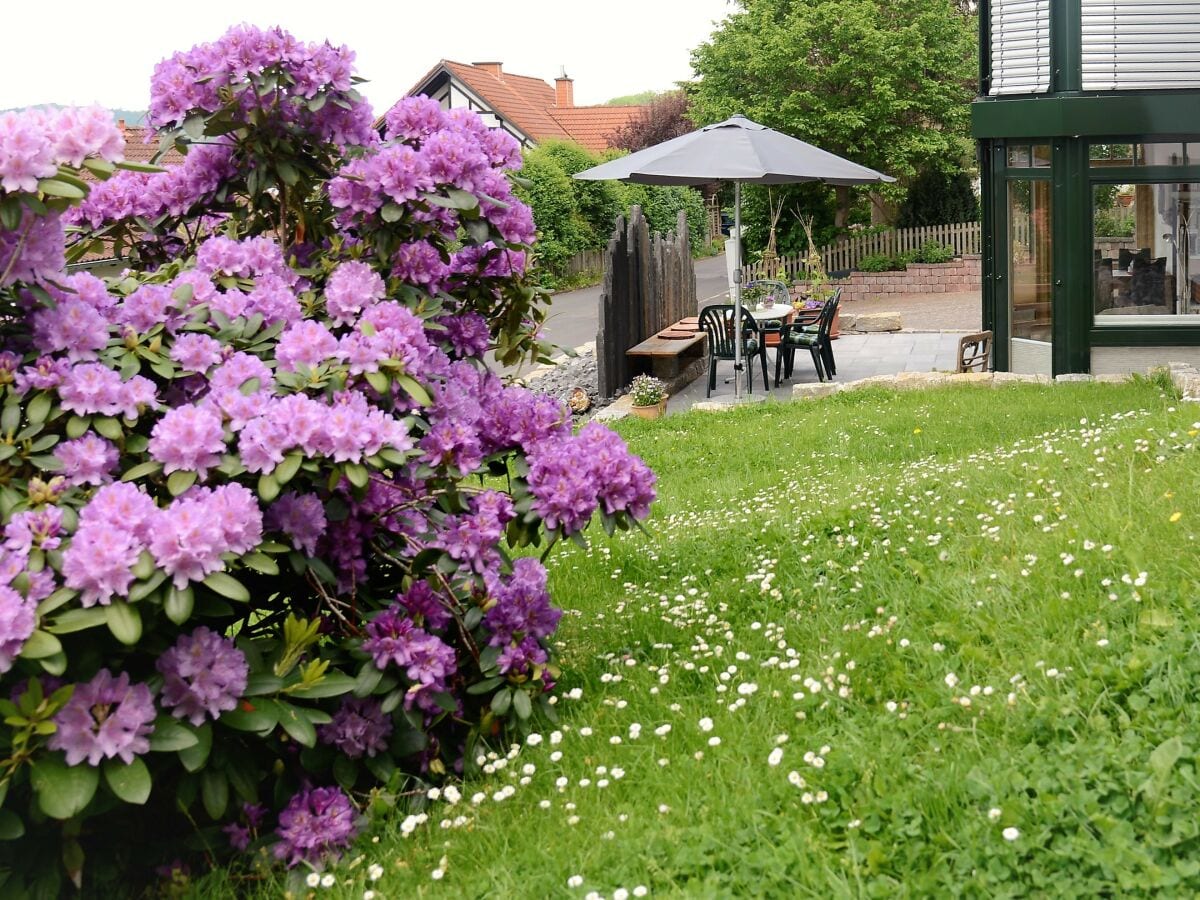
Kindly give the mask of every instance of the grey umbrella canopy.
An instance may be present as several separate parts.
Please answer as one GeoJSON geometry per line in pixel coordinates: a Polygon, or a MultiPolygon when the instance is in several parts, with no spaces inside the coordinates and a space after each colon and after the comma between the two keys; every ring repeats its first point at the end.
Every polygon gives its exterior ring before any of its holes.
{"type": "MultiPolygon", "coordinates": [[[[726,120],[620,158],[579,172],[573,177],[583,180],[617,180],[660,185],[691,185],[731,180],[735,186],[735,227],[739,257],[735,269],[734,293],[736,329],[740,335],[741,305],[740,277],[741,259],[740,185],[744,183],[771,185],[814,181],[834,185],[850,185],[891,182],[895,179],[752,121],[739,114],[726,120]]],[[[738,357],[735,361],[735,396],[740,396],[741,341],[735,341],[738,357]]]]}

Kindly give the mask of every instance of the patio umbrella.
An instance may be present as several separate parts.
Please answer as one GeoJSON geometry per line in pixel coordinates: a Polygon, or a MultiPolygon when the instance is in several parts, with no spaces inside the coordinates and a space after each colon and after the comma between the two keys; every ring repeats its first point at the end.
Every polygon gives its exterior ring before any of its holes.
{"type": "MultiPolygon", "coordinates": [[[[771,185],[815,181],[833,185],[850,185],[891,182],[895,179],[752,121],[740,114],[726,120],[578,173],[573,177],[583,180],[617,180],[660,185],[692,185],[722,181],[733,182],[735,193],[735,232],[738,237],[734,281],[735,333],[740,336],[741,314],[741,239],[740,188],[743,183],[771,185]]],[[[741,339],[735,342],[735,397],[740,397],[741,339]]]]}

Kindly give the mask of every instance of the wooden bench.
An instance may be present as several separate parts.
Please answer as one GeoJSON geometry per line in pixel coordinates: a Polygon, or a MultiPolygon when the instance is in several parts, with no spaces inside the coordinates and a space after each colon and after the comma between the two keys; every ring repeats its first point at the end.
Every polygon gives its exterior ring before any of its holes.
{"type": "Polygon", "coordinates": [[[688,367],[705,358],[707,334],[694,330],[689,331],[677,324],[627,350],[635,374],[650,374],[666,382],[673,382],[683,374],[688,367]]]}

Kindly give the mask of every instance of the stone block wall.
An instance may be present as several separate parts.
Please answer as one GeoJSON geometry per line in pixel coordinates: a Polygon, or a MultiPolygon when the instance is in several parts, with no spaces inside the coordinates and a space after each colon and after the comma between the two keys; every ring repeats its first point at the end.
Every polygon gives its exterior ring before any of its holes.
{"type": "Polygon", "coordinates": [[[946,293],[954,293],[981,289],[981,258],[977,255],[968,255],[946,263],[936,264],[911,263],[902,271],[874,273],[853,272],[848,278],[832,280],[831,284],[842,289],[842,299],[843,303],[880,295],[946,293]]]}

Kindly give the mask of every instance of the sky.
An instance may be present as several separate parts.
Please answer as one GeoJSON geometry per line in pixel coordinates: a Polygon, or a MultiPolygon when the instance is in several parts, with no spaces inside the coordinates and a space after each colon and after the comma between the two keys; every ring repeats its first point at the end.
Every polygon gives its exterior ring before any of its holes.
{"type": "Polygon", "coordinates": [[[513,0],[501,3],[475,0],[393,0],[379,3],[319,2],[312,0],[199,0],[178,4],[101,4],[59,0],[49,13],[46,3],[15,0],[5,4],[4,28],[7,35],[28,35],[31,39],[6,41],[0,60],[0,109],[48,103],[145,110],[153,66],[166,55],[218,37],[232,24],[280,25],[301,40],[329,40],[357,51],[357,74],[370,80],[361,88],[378,112],[395,102],[442,58],[461,62],[500,61],[508,72],[554,81],[563,66],[574,81],[575,104],[588,105],[647,90],[666,90],[691,77],[690,51],[707,40],[717,23],[735,8],[729,0],[513,0]]]}

